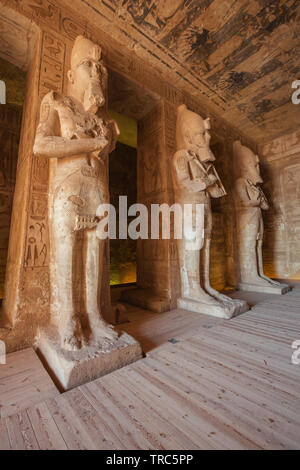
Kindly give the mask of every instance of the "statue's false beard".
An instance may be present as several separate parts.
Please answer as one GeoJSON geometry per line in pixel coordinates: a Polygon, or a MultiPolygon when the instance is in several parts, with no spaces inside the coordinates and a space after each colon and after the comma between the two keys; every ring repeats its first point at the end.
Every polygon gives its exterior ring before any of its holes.
{"type": "Polygon", "coordinates": [[[263,181],[261,177],[262,176],[257,175],[253,175],[250,179],[255,185],[258,185],[263,183],[263,181]]]}
{"type": "Polygon", "coordinates": [[[200,161],[204,163],[209,162],[215,161],[215,158],[212,152],[209,148],[205,147],[201,148],[197,147],[195,147],[195,152],[198,157],[200,161]]]}
{"type": "Polygon", "coordinates": [[[99,82],[97,81],[90,81],[87,86],[84,96],[84,108],[89,112],[95,115],[99,108],[100,108],[104,105],[105,101],[103,91],[99,82]]]}

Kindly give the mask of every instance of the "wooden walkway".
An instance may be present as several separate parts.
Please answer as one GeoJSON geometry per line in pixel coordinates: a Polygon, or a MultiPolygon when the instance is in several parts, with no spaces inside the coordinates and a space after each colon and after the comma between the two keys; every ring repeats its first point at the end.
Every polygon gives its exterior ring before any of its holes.
{"type": "MultiPolygon", "coordinates": [[[[183,336],[178,329],[175,334],[177,342],[162,342],[149,350],[147,357],[116,372],[66,393],[49,399],[18,413],[0,420],[0,448],[27,449],[244,449],[297,449],[300,445],[300,366],[291,364],[292,342],[300,338],[300,289],[282,296],[276,296],[256,305],[253,310],[230,321],[211,322],[211,318],[199,317],[199,325],[190,324],[190,330],[183,328],[183,336]]],[[[189,324],[189,312],[174,311],[174,318],[186,318],[189,324]]],[[[172,311],[165,318],[172,323],[172,311]]],[[[165,332],[165,339],[171,334],[165,332]]]]}
{"type": "Polygon", "coordinates": [[[7,356],[7,363],[4,365],[0,364],[0,419],[12,415],[48,398],[58,396],[59,392],[43,366],[34,350],[30,348],[24,350],[12,353],[7,356]]]}

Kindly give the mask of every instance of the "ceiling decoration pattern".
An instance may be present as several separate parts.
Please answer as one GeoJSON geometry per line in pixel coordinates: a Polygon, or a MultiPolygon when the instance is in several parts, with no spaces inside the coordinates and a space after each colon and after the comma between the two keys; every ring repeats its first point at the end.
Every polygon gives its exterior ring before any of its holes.
{"type": "Polygon", "coordinates": [[[133,49],[143,48],[173,74],[177,74],[179,81],[193,87],[216,107],[226,120],[230,120],[244,132],[251,133],[256,140],[271,137],[290,130],[300,125],[300,110],[291,103],[291,85],[293,81],[300,78],[300,4],[299,0],[129,0],[81,0],[81,2],[110,22],[112,31],[119,29],[118,38],[123,36],[133,49]]]}

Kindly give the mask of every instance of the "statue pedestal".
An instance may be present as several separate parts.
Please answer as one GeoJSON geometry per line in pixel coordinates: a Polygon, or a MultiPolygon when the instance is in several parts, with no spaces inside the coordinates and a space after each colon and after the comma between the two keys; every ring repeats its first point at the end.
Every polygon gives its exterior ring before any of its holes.
{"type": "Polygon", "coordinates": [[[244,301],[239,300],[238,303],[233,301],[232,303],[222,302],[220,300],[219,305],[210,305],[194,300],[186,298],[179,298],[177,301],[178,308],[199,313],[208,315],[220,318],[229,319],[234,317],[249,310],[248,304],[244,301]]]}
{"type": "Polygon", "coordinates": [[[112,343],[103,340],[82,348],[77,351],[68,351],[61,348],[58,336],[55,329],[50,327],[45,330],[41,331],[37,343],[37,350],[41,358],[49,372],[62,390],[66,391],[83,384],[92,381],[113,371],[123,367],[143,357],[141,346],[135,339],[126,333],[122,333],[118,340],[112,343]]]}
{"type": "Polygon", "coordinates": [[[279,286],[266,285],[266,286],[252,284],[250,283],[239,283],[237,287],[238,290],[253,292],[282,295],[290,291],[291,290],[290,286],[286,284],[282,284],[279,286]]]}

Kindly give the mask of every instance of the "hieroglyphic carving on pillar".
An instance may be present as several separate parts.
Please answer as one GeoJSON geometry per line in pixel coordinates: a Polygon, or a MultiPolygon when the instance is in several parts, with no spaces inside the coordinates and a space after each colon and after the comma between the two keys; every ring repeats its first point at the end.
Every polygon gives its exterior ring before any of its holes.
{"type": "MultiPolygon", "coordinates": [[[[24,264],[28,267],[44,267],[48,266],[49,241],[47,211],[47,194],[48,188],[49,166],[48,159],[36,156],[33,156],[33,162],[32,191],[30,197],[29,215],[27,224],[26,245],[24,256],[24,264]]],[[[39,88],[40,100],[47,93],[52,90],[59,92],[63,92],[64,72],[64,66],[66,50],[66,46],[62,40],[47,32],[43,32],[39,88]]]]}
{"type": "Polygon", "coordinates": [[[143,119],[139,121],[138,126],[139,124],[138,134],[139,138],[141,136],[140,142],[143,142],[145,138],[149,138],[152,134],[156,132],[160,129],[162,128],[162,107],[160,106],[155,106],[151,112],[143,119]]]}
{"type": "Polygon", "coordinates": [[[162,191],[164,187],[163,182],[163,173],[162,169],[163,161],[163,151],[161,145],[159,131],[151,135],[151,143],[148,138],[144,140],[143,145],[139,150],[140,172],[140,197],[147,197],[152,194],[156,194],[162,191]]]}
{"type": "Polygon", "coordinates": [[[176,148],[176,108],[170,104],[165,102],[164,106],[165,114],[165,121],[164,119],[165,127],[165,141],[168,152],[170,152],[170,156],[173,155],[176,148]]]}
{"type": "Polygon", "coordinates": [[[50,298],[50,285],[49,272],[47,268],[43,267],[39,267],[33,270],[30,269],[30,276],[24,276],[22,280],[22,285],[21,289],[24,294],[23,305],[24,310],[33,316],[32,321],[36,321],[36,317],[38,316],[40,326],[47,323],[49,319],[48,307],[50,298]],[[35,307],[33,312],[32,307],[33,301],[35,307]]]}
{"type": "Polygon", "coordinates": [[[184,96],[183,92],[182,92],[171,85],[167,82],[165,82],[164,85],[164,98],[170,103],[177,107],[178,106],[184,102],[184,96]]]}
{"type": "MultiPolygon", "coordinates": [[[[170,191],[171,194],[173,194],[172,176],[171,169],[172,165],[171,164],[172,158],[176,150],[176,107],[168,102],[164,102],[164,135],[165,141],[166,163],[166,167],[167,187],[170,191]]],[[[173,195],[169,203],[174,203],[173,195]]]]}
{"type": "Polygon", "coordinates": [[[40,74],[40,84],[39,93],[41,98],[50,91],[63,92],[64,72],[64,64],[66,47],[64,43],[53,35],[46,32],[44,32],[43,37],[42,54],[40,74]]]}
{"type": "Polygon", "coordinates": [[[34,162],[33,163],[34,167],[33,176],[33,192],[38,191],[47,192],[48,185],[49,167],[49,163],[47,159],[39,158],[34,158],[34,162]]]}
{"type": "MultiPolygon", "coordinates": [[[[62,92],[64,83],[64,67],[66,50],[66,46],[63,41],[52,34],[45,32],[43,34],[40,73],[40,80],[39,78],[40,86],[39,91],[40,99],[50,91],[62,92]]],[[[48,183],[48,175],[49,171],[47,159],[40,159],[39,157],[35,157],[34,162],[34,190],[47,191],[48,183]]]]}
{"type": "Polygon", "coordinates": [[[47,214],[47,195],[43,194],[33,193],[31,198],[30,215],[28,222],[28,226],[26,242],[25,259],[25,266],[29,267],[43,267],[48,266],[49,261],[48,257],[49,249],[48,250],[49,242],[47,214]]]}
{"type": "Polygon", "coordinates": [[[46,241],[46,226],[43,221],[37,222],[30,220],[31,224],[29,226],[27,236],[27,244],[25,256],[25,267],[46,267],[48,260],[48,249],[46,241]]]}
{"type": "Polygon", "coordinates": [[[145,67],[145,63],[135,57],[129,57],[129,58],[125,56],[125,62],[127,65],[127,71],[128,75],[133,78],[140,83],[145,85],[144,87],[164,97],[164,92],[163,83],[160,76],[152,70],[147,67],[145,67]]]}

